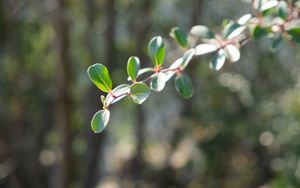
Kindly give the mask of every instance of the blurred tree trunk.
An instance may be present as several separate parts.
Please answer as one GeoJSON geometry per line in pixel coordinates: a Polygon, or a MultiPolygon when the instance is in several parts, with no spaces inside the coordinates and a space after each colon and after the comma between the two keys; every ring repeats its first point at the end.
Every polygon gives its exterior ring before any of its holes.
{"type": "MultiPolygon", "coordinates": [[[[191,3],[192,9],[191,15],[190,21],[191,19],[190,27],[199,24],[200,20],[200,16],[203,4],[203,0],[193,0],[193,3],[191,3]]],[[[192,109],[193,100],[185,100],[182,114],[185,116],[191,116],[193,113],[193,107],[192,109]]],[[[197,63],[193,62],[192,61],[189,65],[189,68],[186,70],[188,75],[192,78],[191,79],[195,81],[197,78],[197,63]]]]}
{"type": "Polygon", "coordinates": [[[71,135],[71,113],[72,109],[71,104],[71,83],[72,79],[71,68],[71,63],[69,57],[69,49],[70,45],[69,36],[70,36],[69,23],[66,14],[67,4],[67,0],[57,0],[56,28],[56,40],[58,56],[57,79],[57,85],[58,95],[57,102],[55,108],[56,125],[60,135],[61,159],[58,163],[58,172],[54,174],[55,178],[52,187],[63,188],[67,188],[70,186],[71,174],[71,165],[72,159],[71,144],[72,140],[71,135]]]}
{"type": "MultiPolygon", "coordinates": [[[[104,175],[102,171],[105,169],[99,169],[99,166],[104,166],[104,144],[107,133],[107,130],[99,134],[95,134],[90,130],[91,129],[87,130],[88,142],[86,171],[84,176],[83,185],[84,188],[89,187],[95,187],[98,181],[101,181],[104,175]]],[[[105,34],[105,46],[106,52],[105,63],[109,65],[109,71],[111,72],[116,69],[115,58],[115,19],[116,15],[115,4],[115,0],[106,0],[105,10],[106,10],[105,16],[106,26],[104,36],[105,34]]],[[[90,53],[91,57],[91,64],[96,62],[95,53],[96,53],[93,47],[94,40],[89,33],[93,29],[93,24],[96,18],[95,12],[95,8],[96,4],[94,0],[86,0],[86,4],[88,12],[88,16],[87,18],[88,22],[87,41],[87,48],[90,53]]],[[[99,110],[99,106],[95,100],[91,101],[88,106],[89,116],[90,118],[95,112],[99,110]]],[[[93,99],[98,98],[99,100],[99,90],[92,86],[88,94],[89,98],[93,99]]]]}
{"type": "MultiPolygon", "coordinates": [[[[146,37],[149,32],[151,24],[150,21],[150,14],[152,7],[155,2],[154,0],[150,1],[151,0],[145,0],[140,2],[140,6],[137,7],[136,15],[134,15],[134,21],[131,33],[134,33],[135,37],[136,45],[135,43],[136,48],[135,50],[138,57],[143,60],[147,58],[147,56],[144,52],[141,46],[145,46],[147,37],[146,37]]],[[[132,163],[130,167],[130,173],[135,180],[140,180],[143,175],[142,173],[144,168],[143,167],[144,163],[143,154],[143,150],[145,146],[145,141],[146,137],[145,133],[146,129],[145,123],[146,124],[145,116],[144,115],[145,111],[143,106],[136,106],[136,113],[137,121],[135,124],[135,133],[136,137],[135,139],[136,151],[135,155],[132,160],[132,163]]]]}
{"type": "MultiPolygon", "coordinates": [[[[85,161],[85,168],[82,187],[84,188],[89,187],[95,187],[99,173],[98,168],[99,164],[100,150],[101,143],[104,137],[102,134],[94,134],[91,129],[86,128],[87,144],[87,155],[85,161]]],[[[93,46],[93,39],[91,33],[93,28],[93,24],[95,19],[95,11],[96,5],[94,0],[86,0],[85,5],[86,3],[87,17],[87,22],[88,26],[86,34],[87,49],[90,55],[91,64],[95,62],[95,52],[93,46]]],[[[91,87],[87,94],[87,99],[93,99],[93,100],[87,100],[88,117],[92,117],[94,113],[98,110],[98,106],[94,99],[97,99],[97,90],[95,87],[91,87]]],[[[86,123],[88,124],[91,122],[89,121],[86,123]]]]}

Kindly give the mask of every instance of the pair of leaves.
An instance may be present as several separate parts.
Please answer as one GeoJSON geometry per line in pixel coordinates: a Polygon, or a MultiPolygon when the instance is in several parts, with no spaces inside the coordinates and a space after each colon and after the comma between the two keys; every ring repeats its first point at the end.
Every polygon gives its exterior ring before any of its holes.
{"type": "Polygon", "coordinates": [[[240,58],[240,52],[238,48],[236,46],[229,44],[230,45],[226,45],[223,49],[221,49],[213,55],[212,59],[210,63],[210,68],[217,71],[221,69],[223,66],[227,58],[229,61],[234,62],[238,61],[240,58]]]}

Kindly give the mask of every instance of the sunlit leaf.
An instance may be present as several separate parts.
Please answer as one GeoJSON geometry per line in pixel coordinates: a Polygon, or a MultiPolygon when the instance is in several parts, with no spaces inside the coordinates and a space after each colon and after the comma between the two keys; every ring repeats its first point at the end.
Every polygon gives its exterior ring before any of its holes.
{"type": "Polygon", "coordinates": [[[262,10],[262,12],[275,7],[278,5],[278,1],[276,0],[269,0],[267,1],[261,5],[260,10],[261,12],[262,10]]]}
{"type": "Polygon", "coordinates": [[[142,104],[150,95],[151,94],[151,90],[150,90],[149,86],[143,83],[137,83],[133,84],[130,88],[130,91],[131,95],[130,95],[134,102],[138,104],[142,104]]]}
{"type": "Polygon", "coordinates": [[[235,46],[230,44],[231,45],[227,45],[224,49],[225,51],[225,55],[229,61],[230,60],[231,62],[235,62],[239,60],[240,58],[240,53],[239,49],[235,46]]]}
{"type": "MultiPolygon", "coordinates": [[[[183,60],[183,58],[180,58],[178,59],[170,65],[169,69],[172,70],[178,69],[182,64],[183,60]]],[[[165,81],[167,82],[175,73],[175,71],[169,71],[163,74],[165,74],[165,81]]]]}
{"type": "Polygon", "coordinates": [[[225,26],[223,30],[223,34],[224,38],[226,38],[231,39],[236,37],[242,33],[246,28],[245,26],[241,26],[241,25],[232,21],[231,21],[229,22],[228,22],[225,26]]]}
{"type": "Polygon", "coordinates": [[[192,27],[190,31],[190,35],[191,34],[197,37],[201,38],[205,38],[210,39],[215,37],[215,35],[208,27],[201,25],[195,25],[197,26],[192,27]]]}
{"type": "Polygon", "coordinates": [[[159,73],[158,73],[151,79],[150,86],[151,89],[158,92],[163,90],[165,86],[166,82],[165,74],[161,72],[159,73]]]}
{"type": "Polygon", "coordinates": [[[226,59],[225,56],[224,51],[225,50],[221,49],[216,53],[214,54],[210,63],[210,68],[217,71],[221,69],[222,68],[224,64],[226,59]]]}
{"type": "Polygon", "coordinates": [[[132,79],[130,80],[134,80],[135,81],[138,75],[138,72],[140,68],[140,61],[138,57],[130,57],[127,63],[127,70],[128,76],[132,79]]]}
{"type": "Polygon", "coordinates": [[[251,14],[247,14],[238,19],[237,23],[241,25],[243,25],[249,22],[252,17],[252,15],[251,14]]]}
{"type": "Polygon", "coordinates": [[[163,40],[160,36],[156,36],[158,37],[154,37],[149,43],[148,48],[148,53],[154,65],[158,66],[162,65],[163,61],[164,61],[165,51],[163,40]]]}
{"type": "Polygon", "coordinates": [[[112,82],[107,69],[104,65],[98,63],[93,65],[92,65],[88,68],[87,72],[91,80],[98,88],[104,92],[109,92],[112,88],[112,82]]]}
{"type": "Polygon", "coordinates": [[[218,46],[214,44],[200,44],[196,46],[195,49],[195,55],[202,55],[210,53],[216,51],[218,48],[218,46]]]}
{"type": "Polygon", "coordinates": [[[182,70],[183,69],[187,66],[188,66],[188,65],[192,59],[195,53],[195,50],[193,49],[188,50],[185,54],[184,54],[182,58],[182,62],[180,66],[182,70]]]}
{"type": "Polygon", "coordinates": [[[98,133],[102,132],[106,127],[109,121],[110,115],[110,111],[108,110],[101,110],[96,113],[95,114],[93,117],[91,121],[91,127],[93,131],[93,132],[98,133]]]}

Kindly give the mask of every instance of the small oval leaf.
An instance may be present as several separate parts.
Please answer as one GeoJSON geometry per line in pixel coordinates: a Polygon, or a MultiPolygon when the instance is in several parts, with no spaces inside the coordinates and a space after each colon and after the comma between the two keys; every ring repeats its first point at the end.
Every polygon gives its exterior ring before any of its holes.
{"type": "Polygon", "coordinates": [[[112,82],[107,69],[104,65],[98,63],[93,65],[92,65],[88,68],[87,72],[91,80],[98,88],[104,92],[109,92],[112,88],[112,82]]]}
{"type": "Polygon", "coordinates": [[[210,53],[216,51],[218,49],[217,45],[213,44],[200,44],[196,46],[195,49],[195,55],[202,55],[210,53]]]}
{"type": "Polygon", "coordinates": [[[243,26],[242,26],[239,24],[232,21],[229,21],[225,26],[223,30],[223,37],[226,38],[231,39],[237,36],[243,32],[246,28],[243,26]]]}
{"type": "Polygon", "coordinates": [[[205,38],[210,39],[215,37],[215,35],[208,27],[201,25],[195,25],[197,26],[192,27],[190,31],[190,35],[191,34],[197,37],[201,38],[205,38]]]}
{"type": "Polygon", "coordinates": [[[235,46],[230,44],[228,45],[224,48],[225,52],[225,56],[228,57],[226,58],[232,62],[237,62],[240,58],[240,52],[238,48],[235,46]]]}
{"type": "Polygon", "coordinates": [[[93,117],[91,121],[91,127],[93,131],[93,132],[98,133],[102,132],[106,127],[109,121],[110,115],[110,111],[108,110],[101,110],[96,113],[95,114],[93,117]]]}
{"type": "Polygon", "coordinates": [[[237,23],[241,25],[247,24],[250,20],[252,17],[252,15],[250,14],[246,14],[244,15],[238,19],[237,23]]]}
{"type": "Polygon", "coordinates": [[[131,80],[135,81],[138,75],[138,74],[140,67],[140,61],[138,57],[130,57],[127,63],[127,71],[128,75],[131,79],[131,80]]]}
{"type": "Polygon", "coordinates": [[[175,87],[177,91],[183,98],[187,99],[192,97],[193,95],[193,87],[192,82],[189,76],[185,75],[180,75],[175,78],[175,87]]]}
{"type": "Polygon", "coordinates": [[[188,46],[187,34],[182,30],[178,27],[175,27],[171,29],[170,36],[174,38],[177,43],[181,46],[185,48],[188,46]]]}
{"type": "Polygon", "coordinates": [[[217,53],[216,52],[213,56],[211,61],[209,65],[210,65],[210,68],[217,71],[221,69],[222,68],[224,64],[226,59],[225,58],[224,50],[223,49],[219,50],[217,53]]]}
{"type": "Polygon", "coordinates": [[[165,86],[166,82],[165,74],[160,72],[161,73],[158,73],[151,79],[150,86],[151,89],[158,92],[163,90],[165,86]]]}
{"type": "Polygon", "coordinates": [[[151,94],[151,90],[150,90],[149,86],[143,83],[137,83],[133,84],[130,88],[130,94],[132,95],[130,95],[134,102],[138,104],[142,104],[149,96],[151,94]]]}
{"type": "Polygon", "coordinates": [[[159,66],[162,65],[163,61],[164,61],[165,51],[163,40],[160,36],[156,36],[158,37],[154,37],[149,43],[148,48],[148,52],[151,59],[151,60],[155,66],[159,66]]]}
{"type": "Polygon", "coordinates": [[[269,0],[267,1],[263,4],[261,5],[260,10],[261,12],[262,10],[262,12],[275,7],[278,5],[278,1],[276,0],[269,0]]]}

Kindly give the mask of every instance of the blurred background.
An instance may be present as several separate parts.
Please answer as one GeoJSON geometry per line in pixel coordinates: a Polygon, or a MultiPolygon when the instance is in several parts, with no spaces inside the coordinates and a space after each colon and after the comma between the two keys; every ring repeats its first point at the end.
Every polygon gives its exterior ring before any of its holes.
{"type": "Polygon", "coordinates": [[[115,86],[126,81],[126,60],[132,55],[140,56],[143,67],[152,65],[146,53],[148,41],[154,36],[161,35],[165,40],[168,54],[166,58],[169,64],[183,53],[168,35],[172,26],[178,26],[187,32],[193,25],[200,24],[206,25],[218,32],[224,18],[235,19],[251,11],[248,4],[238,0],[41,0],[0,0],[0,187],[7,188],[176,188],[184,187],[199,188],[300,188],[300,83],[299,48],[294,48],[285,41],[276,53],[270,53],[268,39],[248,43],[242,50],[242,58],[238,63],[227,65],[224,69],[218,72],[211,71],[208,66],[209,56],[195,59],[187,71],[192,77],[195,90],[193,99],[183,100],[176,92],[171,81],[162,93],[155,93],[141,106],[137,106],[127,99],[112,107],[111,120],[105,131],[100,134],[91,133],[90,122],[93,114],[101,108],[100,95],[103,94],[90,82],[86,73],[87,66],[97,62],[105,64],[109,69],[115,86]]]}

